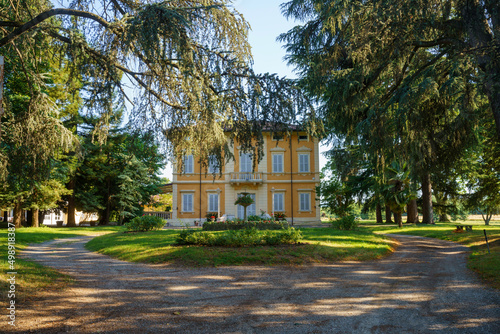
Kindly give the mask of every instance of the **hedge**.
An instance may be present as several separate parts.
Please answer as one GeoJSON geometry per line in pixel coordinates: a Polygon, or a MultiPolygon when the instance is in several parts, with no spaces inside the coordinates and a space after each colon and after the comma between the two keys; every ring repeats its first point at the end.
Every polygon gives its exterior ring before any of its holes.
{"type": "Polygon", "coordinates": [[[287,229],[290,227],[288,222],[284,221],[249,221],[245,222],[241,221],[228,221],[224,222],[205,222],[203,225],[203,231],[213,231],[236,230],[249,229],[254,228],[260,230],[276,230],[287,229]]]}
{"type": "Polygon", "coordinates": [[[262,231],[252,228],[253,229],[231,230],[221,232],[193,230],[189,229],[181,231],[176,239],[178,245],[218,246],[223,247],[265,246],[272,246],[286,244],[297,244],[302,236],[301,231],[293,228],[273,231],[262,231]]]}

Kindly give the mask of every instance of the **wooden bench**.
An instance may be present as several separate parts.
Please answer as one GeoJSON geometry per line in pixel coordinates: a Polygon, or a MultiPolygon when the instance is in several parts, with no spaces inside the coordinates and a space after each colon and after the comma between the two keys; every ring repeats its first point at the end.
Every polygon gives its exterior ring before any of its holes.
{"type": "Polygon", "coordinates": [[[463,231],[465,226],[465,230],[468,232],[472,232],[472,225],[456,225],[456,230],[459,231],[463,231]]]}

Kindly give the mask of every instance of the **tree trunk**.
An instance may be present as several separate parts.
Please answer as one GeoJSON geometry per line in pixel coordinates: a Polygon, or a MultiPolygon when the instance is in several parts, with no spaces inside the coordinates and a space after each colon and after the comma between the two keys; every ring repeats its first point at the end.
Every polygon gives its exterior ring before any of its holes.
{"type": "Polygon", "coordinates": [[[39,209],[32,209],[32,226],[35,227],[39,227],[39,209]]]}
{"type": "Polygon", "coordinates": [[[486,216],[484,213],[480,213],[482,214],[482,217],[485,223],[485,225],[489,225],[491,219],[493,214],[488,212],[487,210],[486,216]]]}
{"type": "Polygon", "coordinates": [[[33,227],[33,210],[31,209],[27,211],[27,226],[32,227],[33,227]]]}
{"type": "Polygon", "coordinates": [[[386,205],[385,208],[386,223],[393,223],[392,219],[392,215],[389,205],[386,205]]]}
{"type": "Polygon", "coordinates": [[[425,173],[422,177],[422,197],[423,201],[422,208],[422,214],[423,216],[422,223],[427,224],[434,224],[433,210],[432,201],[432,188],[430,176],[430,173],[425,173]]]}
{"type": "Polygon", "coordinates": [[[449,216],[445,213],[443,213],[439,215],[439,222],[450,222],[449,216]]]}
{"type": "Polygon", "coordinates": [[[4,211],[4,216],[3,214],[4,220],[6,223],[8,221],[8,217],[9,213],[6,209],[6,211],[4,211]]]}
{"type": "Polygon", "coordinates": [[[109,201],[106,205],[106,207],[99,221],[99,225],[106,225],[109,223],[110,217],[110,206],[109,201]]]}
{"type": "Polygon", "coordinates": [[[416,199],[412,199],[407,205],[407,223],[416,224],[420,223],[419,222],[418,212],[417,201],[416,199]]]}
{"type": "Polygon", "coordinates": [[[402,226],[402,212],[394,212],[394,217],[395,221],[399,228],[402,228],[403,224],[402,226]]]}
{"type": "Polygon", "coordinates": [[[74,185],[74,179],[73,177],[67,186],[69,190],[73,190],[73,191],[70,196],[69,194],[68,200],[67,219],[67,223],[65,224],[69,227],[76,227],[75,212],[75,206],[74,185]]]}
{"type": "Polygon", "coordinates": [[[376,220],[377,224],[383,224],[383,220],[382,215],[381,206],[382,205],[378,204],[376,206],[376,220]]]}
{"type": "Polygon", "coordinates": [[[37,210],[38,212],[38,220],[39,224],[41,223],[43,224],[45,213],[45,211],[41,210],[37,210]]]}
{"type": "Polygon", "coordinates": [[[22,214],[23,210],[22,209],[21,202],[16,202],[14,206],[13,218],[13,222],[15,226],[15,228],[19,228],[22,227],[22,214]]]}

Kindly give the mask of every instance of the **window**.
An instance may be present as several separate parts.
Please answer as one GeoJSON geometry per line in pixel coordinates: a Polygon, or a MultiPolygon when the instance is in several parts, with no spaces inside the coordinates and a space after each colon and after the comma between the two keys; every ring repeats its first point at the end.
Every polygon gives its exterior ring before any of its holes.
{"type": "Polygon", "coordinates": [[[299,196],[299,210],[302,211],[311,211],[310,198],[310,193],[300,193],[299,196]]]}
{"type": "Polygon", "coordinates": [[[182,212],[194,212],[193,207],[193,194],[182,194],[182,212]]]}
{"type": "Polygon", "coordinates": [[[273,211],[277,212],[281,212],[284,211],[284,193],[274,193],[273,198],[274,200],[274,204],[273,211]]]}
{"type": "MultiPolygon", "coordinates": [[[[254,203],[247,207],[247,217],[251,215],[255,215],[256,213],[256,203],[255,205],[256,199],[256,195],[254,194],[247,194],[253,199],[254,203]]],[[[237,205],[237,208],[238,218],[244,219],[244,207],[240,205],[237,205]]],[[[238,194],[238,197],[243,196],[243,194],[238,194]]]]}
{"type": "Polygon", "coordinates": [[[305,135],[299,135],[298,137],[299,141],[308,141],[309,139],[308,135],[307,134],[305,135]]]}
{"type": "Polygon", "coordinates": [[[251,153],[240,153],[240,172],[252,172],[252,157],[251,153]]]}
{"type": "Polygon", "coordinates": [[[208,168],[208,172],[212,174],[216,174],[220,172],[219,164],[215,156],[216,155],[210,155],[209,158],[208,168]]]}
{"type": "Polygon", "coordinates": [[[308,172],[310,171],[309,166],[309,154],[299,154],[299,172],[308,172]]]}
{"type": "Polygon", "coordinates": [[[211,212],[218,212],[218,206],[219,194],[215,193],[210,193],[208,196],[208,211],[211,212]]]}
{"type": "Polygon", "coordinates": [[[273,154],[272,157],[272,169],[273,173],[282,173],[283,171],[283,154],[273,154]]]}
{"type": "Polygon", "coordinates": [[[192,155],[188,155],[184,157],[183,165],[184,163],[184,173],[186,174],[190,174],[194,173],[194,160],[192,155]]]}
{"type": "Polygon", "coordinates": [[[279,134],[273,134],[272,139],[272,140],[277,141],[283,140],[283,135],[279,134]]]}
{"type": "Polygon", "coordinates": [[[62,216],[61,211],[55,211],[55,220],[62,220],[62,216]]]}

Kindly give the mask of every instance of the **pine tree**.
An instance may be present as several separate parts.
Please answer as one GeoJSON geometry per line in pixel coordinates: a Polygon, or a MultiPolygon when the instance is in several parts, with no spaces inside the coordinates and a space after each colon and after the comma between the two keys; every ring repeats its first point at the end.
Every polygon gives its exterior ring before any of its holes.
{"type": "MultiPolygon", "coordinates": [[[[11,56],[24,61],[24,54],[47,52],[34,43],[38,39],[46,39],[59,48],[50,55],[61,61],[69,60],[72,77],[81,78],[86,112],[101,116],[102,126],[96,129],[105,135],[116,94],[133,104],[132,121],[140,127],[149,128],[166,137],[170,152],[179,156],[191,151],[203,160],[211,154],[216,154],[219,161],[230,156],[224,131],[231,127],[232,139],[249,147],[257,142],[259,160],[262,155],[262,124],[274,124],[278,122],[295,122],[298,114],[306,124],[314,118],[311,105],[293,81],[267,74],[255,74],[251,68],[252,61],[247,36],[249,26],[242,16],[229,6],[230,0],[129,1],[123,0],[76,1],[57,7],[44,0],[0,0],[2,4],[0,11],[0,53],[12,50],[11,56]],[[131,82],[136,91],[132,94],[125,87],[131,82]]],[[[27,70],[31,76],[42,78],[43,74],[34,67],[27,70]]],[[[32,56],[31,61],[36,62],[38,58],[32,56]]]]}
{"type": "Polygon", "coordinates": [[[280,36],[287,44],[288,60],[299,72],[301,85],[320,101],[319,113],[331,142],[339,137],[349,144],[362,145],[365,152],[377,158],[376,167],[379,173],[387,167],[386,163],[395,160],[411,162],[411,178],[422,183],[423,203],[423,222],[433,223],[431,173],[442,165],[452,165],[475,140],[474,133],[480,119],[479,115],[481,95],[486,94],[494,120],[500,114],[498,80],[499,63],[498,50],[498,6],[492,1],[404,1],[381,0],[367,2],[359,1],[294,0],[282,5],[285,16],[301,19],[305,23],[280,36]]]}

